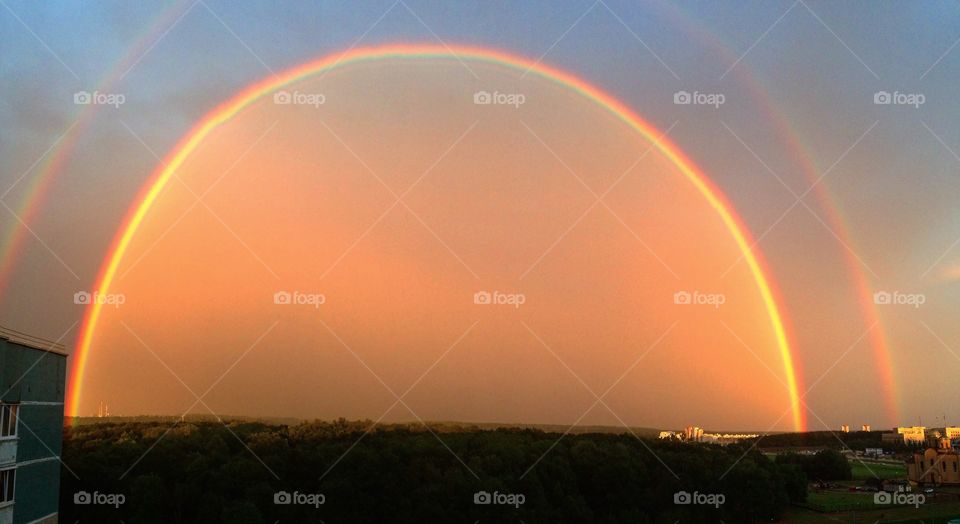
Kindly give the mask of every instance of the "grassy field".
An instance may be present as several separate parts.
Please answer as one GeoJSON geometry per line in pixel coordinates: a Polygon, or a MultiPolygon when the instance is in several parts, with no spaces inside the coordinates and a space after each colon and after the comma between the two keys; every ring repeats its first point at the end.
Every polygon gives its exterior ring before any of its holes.
{"type": "Polygon", "coordinates": [[[807,504],[813,509],[825,512],[832,512],[859,509],[866,509],[873,510],[877,508],[874,502],[874,494],[869,492],[822,491],[822,492],[811,491],[808,495],[807,504]]]}
{"type": "Polygon", "coordinates": [[[865,461],[862,463],[856,460],[850,460],[854,480],[865,480],[871,478],[878,477],[882,479],[891,479],[906,478],[907,473],[906,466],[902,464],[881,463],[865,461]]]}
{"type": "Polygon", "coordinates": [[[858,524],[869,523],[896,524],[946,524],[952,519],[960,518],[960,502],[928,504],[917,508],[910,506],[879,509],[845,511],[830,513],[824,513],[805,508],[795,507],[789,509],[782,521],[787,524],[842,523],[858,524]]]}
{"type": "MultiPolygon", "coordinates": [[[[853,479],[859,481],[877,477],[884,479],[897,479],[906,478],[907,474],[906,465],[900,462],[879,462],[864,459],[860,460],[847,458],[851,466],[853,479]]],[[[778,454],[773,452],[763,452],[771,460],[775,460],[778,454]]]]}
{"type": "Polygon", "coordinates": [[[953,519],[960,519],[960,502],[956,498],[944,499],[944,494],[918,507],[910,506],[897,506],[879,507],[874,504],[874,494],[869,492],[811,491],[808,496],[808,508],[792,507],[785,516],[783,522],[793,524],[802,524],[828,522],[841,523],[929,524],[947,524],[953,519]]]}

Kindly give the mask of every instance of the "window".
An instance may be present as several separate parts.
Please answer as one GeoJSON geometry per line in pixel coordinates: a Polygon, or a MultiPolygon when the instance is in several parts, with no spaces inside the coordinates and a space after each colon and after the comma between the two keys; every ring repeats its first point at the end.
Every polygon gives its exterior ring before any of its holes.
{"type": "Polygon", "coordinates": [[[0,404],[0,438],[5,437],[13,437],[17,435],[18,409],[18,404],[0,404]]]}
{"type": "Polygon", "coordinates": [[[12,469],[0,470],[0,503],[13,502],[14,498],[15,476],[16,470],[11,468],[12,469]]]}

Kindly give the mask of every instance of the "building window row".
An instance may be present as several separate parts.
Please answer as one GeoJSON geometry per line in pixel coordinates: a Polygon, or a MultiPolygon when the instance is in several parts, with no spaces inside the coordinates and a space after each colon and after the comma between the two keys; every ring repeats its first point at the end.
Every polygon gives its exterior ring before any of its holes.
{"type": "Polygon", "coordinates": [[[16,404],[0,404],[0,438],[7,437],[15,437],[17,434],[18,410],[19,406],[16,404]]]}
{"type": "Polygon", "coordinates": [[[0,503],[10,502],[14,500],[14,493],[16,469],[10,468],[11,469],[0,470],[0,503]]]}

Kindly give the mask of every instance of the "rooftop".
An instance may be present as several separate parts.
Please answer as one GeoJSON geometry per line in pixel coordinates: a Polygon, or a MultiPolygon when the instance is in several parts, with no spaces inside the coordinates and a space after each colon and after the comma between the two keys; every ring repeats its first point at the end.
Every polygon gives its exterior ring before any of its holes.
{"type": "Polygon", "coordinates": [[[0,326],[0,339],[4,339],[17,344],[36,349],[66,356],[67,353],[63,344],[30,335],[0,326]]]}

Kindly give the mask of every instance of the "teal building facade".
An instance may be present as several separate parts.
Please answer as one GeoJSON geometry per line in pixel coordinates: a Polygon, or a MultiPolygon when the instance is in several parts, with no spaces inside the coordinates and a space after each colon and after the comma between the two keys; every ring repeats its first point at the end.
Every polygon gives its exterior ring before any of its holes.
{"type": "Polygon", "coordinates": [[[50,524],[58,522],[58,512],[66,368],[66,354],[62,345],[0,327],[0,524],[50,524]]]}

